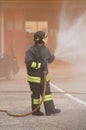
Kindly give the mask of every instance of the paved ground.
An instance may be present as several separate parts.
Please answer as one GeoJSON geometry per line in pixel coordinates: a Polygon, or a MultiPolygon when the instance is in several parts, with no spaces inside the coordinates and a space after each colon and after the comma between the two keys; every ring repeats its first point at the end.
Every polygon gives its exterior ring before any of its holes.
{"type": "MultiPolygon", "coordinates": [[[[70,71],[69,69],[60,69],[58,72],[58,69],[53,67],[48,71],[50,72],[51,80],[51,88],[54,100],[55,104],[55,105],[57,108],[61,108],[62,112],[58,114],[50,116],[46,116],[40,117],[30,115],[25,117],[11,117],[9,116],[5,113],[1,112],[0,115],[0,130],[86,130],[86,75],[80,75],[70,71]]],[[[30,94],[32,93],[28,93],[29,89],[28,85],[25,78],[26,76],[25,72],[24,70],[20,70],[20,72],[15,78],[15,80],[11,81],[7,81],[3,79],[0,80],[0,109],[6,109],[11,112],[18,113],[25,113],[29,111],[31,111],[30,104],[30,94]]],[[[42,104],[41,109],[44,113],[44,109],[42,104]]]]}

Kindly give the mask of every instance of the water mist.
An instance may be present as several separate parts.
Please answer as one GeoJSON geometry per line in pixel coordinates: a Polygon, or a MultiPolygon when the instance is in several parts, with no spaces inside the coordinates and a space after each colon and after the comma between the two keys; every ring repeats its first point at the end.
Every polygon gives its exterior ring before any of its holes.
{"type": "Polygon", "coordinates": [[[58,58],[71,64],[73,67],[74,68],[80,72],[86,72],[86,12],[85,12],[77,18],[73,20],[72,24],[71,25],[65,16],[63,11],[63,15],[62,12],[59,20],[59,30],[57,36],[57,46],[55,52],[55,56],[58,58]]]}

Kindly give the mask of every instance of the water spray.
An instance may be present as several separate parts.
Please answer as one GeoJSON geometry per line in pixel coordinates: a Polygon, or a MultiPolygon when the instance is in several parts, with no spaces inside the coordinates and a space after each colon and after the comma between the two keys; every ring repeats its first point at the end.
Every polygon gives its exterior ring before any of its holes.
{"type": "Polygon", "coordinates": [[[59,58],[59,59],[64,61],[70,63],[73,67],[74,68],[79,71],[82,71],[83,69],[83,73],[86,69],[85,70],[86,66],[86,55],[85,57],[86,53],[86,12],[85,12],[81,15],[78,17],[74,19],[72,23],[70,23],[66,15],[66,12],[61,12],[61,14],[59,20],[59,28],[57,36],[57,40],[58,46],[56,48],[55,53],[55,57],[59,58]]]}

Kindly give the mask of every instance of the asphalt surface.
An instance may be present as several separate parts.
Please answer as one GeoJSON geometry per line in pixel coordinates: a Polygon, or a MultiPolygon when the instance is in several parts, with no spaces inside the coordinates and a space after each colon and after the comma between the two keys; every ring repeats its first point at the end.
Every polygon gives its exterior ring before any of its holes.
{"type": "MultiPolygon", "coordinates": [[[[56,68],[50,68],[49,73],[50,73],[51,81],[51,89],[55,105],[56,108],[60,108],[61,109],[61,113],[49,116],[43,115],[45,116],[34,116],[30,115],[25,117],[15,117],[9,116],[5,113],[4,112],[0,112],[0,130],[86,130],[86,75],[80,75],[70,71],[71,70],[62,70],[62,69],[58,71],[58,69],[56,68]]],[[[21,114],[26,113],[31,111],[30,100],[30,98],[31,92],[30,92],[28,83],[26,81],[26,76],[25,69],[21,69],[19,73],[15,78],[16,79],[12,81],[8,81],[4,79],[0,79],[0,109],[3,110],[1,109],[7,110],[12,113],[17,113],[21,114]]],[[[42,103],[41,110],[42,111],[45,113],[44,108],[42,103]]]]}

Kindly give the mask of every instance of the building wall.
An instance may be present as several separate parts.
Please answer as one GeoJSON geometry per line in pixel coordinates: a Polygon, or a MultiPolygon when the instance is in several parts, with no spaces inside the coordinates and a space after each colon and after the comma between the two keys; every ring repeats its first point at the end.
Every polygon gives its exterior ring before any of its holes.
{"type": "MultiPolygon", "coordinates": [[[[64,4],[63,0],[50,0],[52,1],[47,0],[39,1],[40,0],[33,1],[35,0],[29,1],[31,0],[25,1],[22,0],[22,3],[20,0],[16,1],[16,0],[14,1],[6,1],[0,2],[0,7],[4,9],[4,42],[5,46],[4,50],[7,54],[11,55],[11,46],[14,47],[15,52],[14,53],[17,58],[20,65],[25,63],[24,62],[25,50],[32,44],[33,40],[33,36],[34,34],[31,35],[31,43],[27,42],[28,36],[25,31],[25,22],[26,20],[31,21],[48,21],[48,46],[53,54],[57,45],[58,47],[57,38],[57,33],[58,35],[60,21],[59,20],[62,8],[67,13],[66,15],[71,24],[72,23],[74,18],[80,15],[81,11],[82,13],[84,9],[85,11],[85,7],[86,3],[85,0],[79,0],[81,1],[73,0],[75,1],[69,0],[71,1],[66,1],[65,4],[64,4]],[[67,5],[67,9],[66,10],[64,5],[67,5]]],[[[1,40],[1,28],[0,30],[0,42],[1,40]]],[[[0,17],[1,17],[1,9],[0,11],[0,17]]],[[[0,22],[1,22],[1,18],[0,18],[0,22]]],[[[1,48],[1,44],[0,47],[1,48]]],[[[1,24],[0,25],[1,27],[1,24]]],[[[1,49],[0,50],[1,52],[1,49]]]]}
{"type": "Polygon", "coordinates": [[[14,10],[5,10],[5,52],[10,55],[11,55],[11,51],[10,47],[14,47],[15,52],[14,52],[16,57],[18,58],[19,62],[24,62],[20,59],[23,59],[24,56],[21,54],[24,54],[25,47],[24,43],[25,45],[25,37],[24,22],[24,16],[22,11],[14,10]]]}
{"type": "Polygon", "coordinates": [[[53,49],[52,48],[52,44],[54,49],[55,43],[55,31],[53,31],[53,27],[52,24],[55,25],[55,21],[56,17],[54,13],[46,12],[46,10],[41,10],[41,14],[40,11],[40,9],[17,9],[13,8],[15,9],[6,8],[5,10],[4,8],[4,42],[5,46],[4,51],[6,54],[11,55],[11,47],[14,47],[15,52],[14,52],[19,62],[19,64],[23,64],[24,62],[25,51],[27,48],[28,47],[33,43],[33,38],[34,34],[31,35],[31,42],[30,44],[27,40],[27,36],[28,36],[25,31],[25,22],[26,20],[33,21],[47,21],[48,23],[48,36],[49,34],[48,42],[49,44],[48,45],[52,52],[55,50],[53,49]],[[50,21],[52,18],[53,20],[50,23],[50,21]]]}

